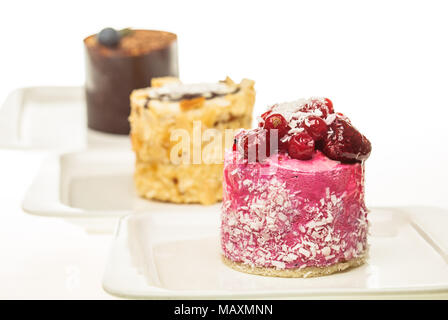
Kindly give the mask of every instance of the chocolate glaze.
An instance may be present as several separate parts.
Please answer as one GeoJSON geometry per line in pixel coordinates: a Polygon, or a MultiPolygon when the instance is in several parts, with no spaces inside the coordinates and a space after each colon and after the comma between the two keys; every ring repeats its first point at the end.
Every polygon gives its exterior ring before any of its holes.
{"type": "MultiPolygon", "coordinates": [[[[86,82],[85,86],[86,92],[88,124],[89,128],[109,133],[128,134],[130,129],[128,119],[130,108],[129,96],[132,90],[149,86],[153,77],[178,76],[177,42],[174,34],[174,40],[161,47],[138,54],[128,54],[117,48],[116,52],[106,49],[99,44],[85,46],[86,50],[86,82]]],[[[145,32],[143,29],[138,32],[145,32]]]]}

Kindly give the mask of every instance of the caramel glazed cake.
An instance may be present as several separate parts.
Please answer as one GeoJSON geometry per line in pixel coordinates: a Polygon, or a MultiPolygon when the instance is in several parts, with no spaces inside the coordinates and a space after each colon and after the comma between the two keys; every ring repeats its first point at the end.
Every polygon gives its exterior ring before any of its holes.
{"type": "MultiPolygon", "coordinates": [[[[209,141],[202,141],[199,145],[193,144],[193,133],[195,126],[200,121],[201,136],[204,131],[211,128],[219,130],[225,136],[224,129],[250,128],[252,119],[252,112],[255,100],[254,80],[244,79],[238,84],[229,79],[215,83],[183,84],[175,77],[153,78],[150,88],[134,90],[131,95],[131,109],[130,118],[132,146],[136,156],[134,180],[138,194],[145,198],[177,203],[189,203],[212,204],[222,199],[223,158],[225,143],[217,144],[215,148],[208,146],[209,141]],[[190,138],[189,150],[179,149],[179,140],[170,137],[174,129],[185,129],[190,138]],[[172,151],[180,155],[187,153],[190,160],[199,152],[202,158],[200,164],[171,161],[170,156],[172,151]]],[[[230,146],[233,140],[233,134],[230,139],[230,146]]]]}

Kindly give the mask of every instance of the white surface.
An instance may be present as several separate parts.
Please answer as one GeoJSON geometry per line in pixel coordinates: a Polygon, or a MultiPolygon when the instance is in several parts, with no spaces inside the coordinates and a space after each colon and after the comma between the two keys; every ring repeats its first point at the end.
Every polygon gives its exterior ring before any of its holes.
{"type": "Polygon", "coordinates": [[[220,260],[219,237],[219,210],[212,210],[208,213],[186,216],[182,210],[174,211],[169,214],[147,214],[133,215],[121,220],[105,272],[103,284],[106,291],[123,297],[154,298],[172,297],[185,298],[211,298],[228,297],[233,298],[300,297],[309,298],[314,296],[339,297],[386,296],[437,293],[448,293],[448,239],[445,234],[430,226],[448,225],[448,211],[423,207],[421,208],[373,208],[369,215],[371,223],[370,250],[367,264],[348,271],[324,277],[304,279],[290,279],[250,275],[233,270],[225,266],[220,260]],[[432,217],[427,228],[421,226],[415,216],[420,217],[427,215],[432,217]],[[440,245],[436,245],[435,238],[439,240],[440,245]]]}
{"type": "Polygon", "coordinates": [[[108,235],[89,235],[80,228],[61,219],[45,218],[32,216],[23,212],[20,208],[20,203],[32,176],[36,173],[45,154],[37,152],[25,152],[14,150],[0,150],[0,217],[2,221],[0,225],[0,299],[107,299],[112,297],[101,289],[101,280],[112,237],[108,235]]]}

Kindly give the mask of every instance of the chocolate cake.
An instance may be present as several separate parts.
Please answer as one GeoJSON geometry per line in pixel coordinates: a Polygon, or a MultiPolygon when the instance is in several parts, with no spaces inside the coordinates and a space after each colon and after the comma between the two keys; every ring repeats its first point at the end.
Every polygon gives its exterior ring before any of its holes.
{"type": "Polygon", "coordinates": [[[130,129],[128,119],[130,111],[129,96],[134,89],[146,87],[150,84],[152,78],[167,76],[178,76],[177,37],[174,33],[151,30],[132,30],[126,29],[122,32],[107,28],[96,34],[87,37],[84,41],[86,52],[86,91],[88,127],[92,129],[109,133],[128,134],[130,129]]]}

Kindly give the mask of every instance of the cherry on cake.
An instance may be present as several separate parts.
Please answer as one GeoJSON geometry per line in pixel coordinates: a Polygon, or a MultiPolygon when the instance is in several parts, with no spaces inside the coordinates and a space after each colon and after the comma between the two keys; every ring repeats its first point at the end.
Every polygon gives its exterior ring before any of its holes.
{"type": "Polygon", "coordinates": [[[224,263],[238,271],[267,276],[292,277],[309,277],[326,275],[364,264],[368,251],[367,235],[368,231],[367,210],[364,199],[364,164],[371,151],[371,145],[368,139],[358,131],[347,117],[340,113],[335,113],[332,102],[326,98],[312,98],[272,105],[259,119],[258,128],[240,131],[236,136],[233,149],[225,154],[221,224],[221,244],[224,263]]]}

